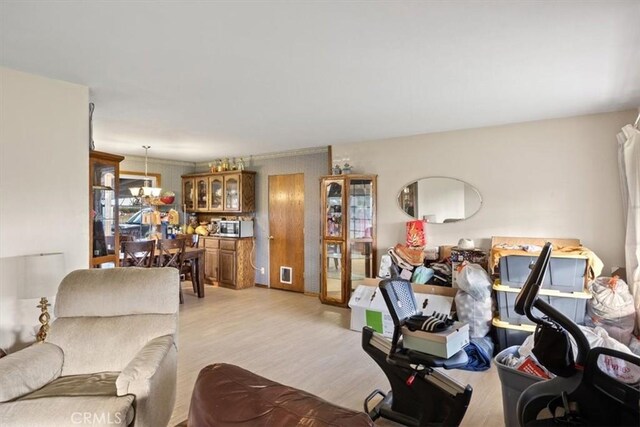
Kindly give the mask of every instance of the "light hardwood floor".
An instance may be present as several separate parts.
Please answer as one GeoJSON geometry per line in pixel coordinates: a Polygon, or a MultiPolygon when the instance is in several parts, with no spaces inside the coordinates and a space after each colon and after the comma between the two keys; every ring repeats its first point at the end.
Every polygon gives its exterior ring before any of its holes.
{"type": "MultiPolygon", "coordinates": [[[[307,391],[336,404],[361,411],[364,398],[374,389],[388,390],[389,385],[382,371],[361,348],[361,333],[349,330],[350,310],[324,305],[315,297],[284,291],[261,288],[238,290],[206,286],[206,298],[197,300],[187,281],[184,285],[185,302],[180,308],[178,344],[178,378],[176,403],[170,424],[174,426],[187,418],[189,403],[194,383],[200,369],[212,363],[223,362],[234,364],[275,381],[307,391]]],[[[482,373],[456,370],[447,373],[461,382],[471,384],[474,390],[471,403],[462,425],[467,426],[504,426],[500,384],[495,366],[482,373]]],[[[394,425],[389,422],[379,421],[378,425],[394,425]]]]}

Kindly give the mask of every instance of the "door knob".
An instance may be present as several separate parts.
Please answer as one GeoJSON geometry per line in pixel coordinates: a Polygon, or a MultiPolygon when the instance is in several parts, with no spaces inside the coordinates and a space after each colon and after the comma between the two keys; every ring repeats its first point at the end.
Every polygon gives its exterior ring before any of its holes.
{"type": "Polygon", "coordinates": [[[275,237],[271,235],[267,238],[269,238],[269,240],[273,240],[274,238],[275,237]]]}

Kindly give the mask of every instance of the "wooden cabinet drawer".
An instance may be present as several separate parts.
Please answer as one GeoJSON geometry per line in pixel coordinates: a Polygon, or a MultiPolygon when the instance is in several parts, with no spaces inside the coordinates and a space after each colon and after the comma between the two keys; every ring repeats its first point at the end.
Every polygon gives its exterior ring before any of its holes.
{"type": "Polygon", "coordinates": [[[207,248],[212,249],[216,249],[220,247],[220,241],[219,239],[211,238],[205,238],[203,239],[204,243],[204,248],[207,249],[207,248]]]}
{"type": "Polygon", "coordinates": [[[220,240],[220,249],[224,250],[228,250],[235,251],[236,249],[236,241],[234,240],[220,240]]]}

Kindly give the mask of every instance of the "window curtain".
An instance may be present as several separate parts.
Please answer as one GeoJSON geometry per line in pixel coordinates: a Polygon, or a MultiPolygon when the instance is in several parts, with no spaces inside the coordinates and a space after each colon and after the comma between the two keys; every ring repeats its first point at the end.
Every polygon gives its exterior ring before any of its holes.
{"type": "Polygon", "coordinates": [[[626,228],[625,250],[627,282],[634,299],[636,314],[636,331],[640,331],[640,132],[638,128],[638,119],[634,125],[625,125],[617,136],[618,142],[618,155],[623,201],[623,210],[625,214],[626,228]]]}

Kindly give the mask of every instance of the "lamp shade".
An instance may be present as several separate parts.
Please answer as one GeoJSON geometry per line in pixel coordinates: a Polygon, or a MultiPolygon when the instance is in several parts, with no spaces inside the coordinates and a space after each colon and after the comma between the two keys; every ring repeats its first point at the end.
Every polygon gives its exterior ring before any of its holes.
{"type": "Polygon", "coordinates": [[[132,195],[138,197],[144,196],[159,197],[161,193],[162,189],[158,187],[130,187],[129,189],[132,195]]]}
{"type": "Polygon", "coordinates": [[[65,274],[64,253],[46,253],[16,257],[16,262],[21,263],[17,270],[17,297],[20,299],[29,299],[55,295],[59,285],[65,274]]]}

